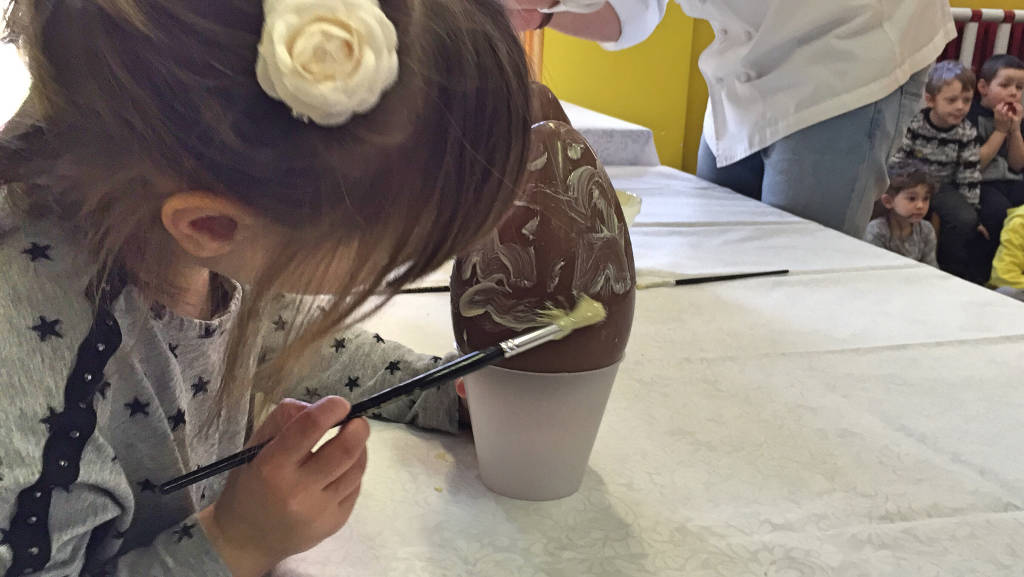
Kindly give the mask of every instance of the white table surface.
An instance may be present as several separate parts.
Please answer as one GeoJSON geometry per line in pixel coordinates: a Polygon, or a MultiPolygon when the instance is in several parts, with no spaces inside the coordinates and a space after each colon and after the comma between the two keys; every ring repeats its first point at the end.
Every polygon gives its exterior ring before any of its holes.
{"type": "Polygon", "coordinates": [[[567,102],[563,102],[563,108],[574,127],[584,135],[604,164],[608,165],[641,166],[656,166],[660,164],[653,137],[653,132],[648,128],[607,115],[567,102]]]}
{"type": "MultiPolygon", "coordinates": [[[[480,482],[470,437],[430,433],[374,422],[363,494],[348,527],[316,548],[281,565],[276,575],[292,577],[339,575],[594,577],[631,576],[1018,576],[1024,569],[1024,426],[1024,305],[666,168],[609,168],[616,185],[644,197],[644,211],[631,231],[640,276],[791,268],[790,276],[639,292],[632,338],[610,400],[581,491],[567,499],[544,503],[519,502],[492,494],[480,482]]],[[[375,330],[426,352],[446,352],[452,341],[447,295],[401,295],[369,323],[375,330]]]]}

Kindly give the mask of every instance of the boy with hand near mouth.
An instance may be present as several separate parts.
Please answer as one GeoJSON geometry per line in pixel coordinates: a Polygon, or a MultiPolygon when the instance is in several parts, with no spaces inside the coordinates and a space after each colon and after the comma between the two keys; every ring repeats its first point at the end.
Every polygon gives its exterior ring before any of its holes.
{"type": "Polygon", "coordinates": [[[980,208],[980,221],[991,234],[982,254],[978,258],[979,274],[986,274],[997,249],[1001,231],[1008,209],[1024,204],[1024,181],[1021,174],[1024,169],[1024,139],[1022,133],[1024,82],[1024,62],[1015,56],[1003,54],[993,56],[985,62],[980,71],[977,94],[967,118],[976,126],[980,148],[980,166],[982,173],[980,208]]]}
{"type": "Polygon", "coordinates": [[[981,173],[979,167],[980,149],[975,128],[967,117],[973,98],[975,79],[973,72],[957,61],[944,61],[936,64],[931,71],[926,86],[926,107],[911,121],[901,145],[893,155],[894,164],[914,159],[925,165],[930,177],[939,187],[931,202],[931,206],[941,219],[937,254],[942,269],[971,281],[971,261],[969,247],[980,235],[988,239],[988,231],[979,221],[979,214],[981,173]]]}

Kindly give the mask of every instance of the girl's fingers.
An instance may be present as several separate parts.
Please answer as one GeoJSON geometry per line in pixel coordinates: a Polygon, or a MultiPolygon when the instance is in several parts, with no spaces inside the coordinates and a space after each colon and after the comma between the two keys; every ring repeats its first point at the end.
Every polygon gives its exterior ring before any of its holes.
{"type": "Polygon", "coordinates": [[[358,492],[367,464],[367,451],[363,450],[359,454],[350,468],[323,489],[326,494],[330,495],[330,498],[341,504],[347,499],[351,498],[358,492]]]}
{"type": "Polygon", "coordinates": [[[246,446],[252,446],[263,442],[275,436],[289,423],[309,406],[309,404],[295,399],[287,398],[281,401],[278,405],[267,417],[253,434],[246,446]]]}
{"type": "Polygon", "coordinates": [[[314,454],[310,455],[301,466],[302,473],[312,482],[319,483],[319,487],[326,487],[355,466],[360,458],[365,459],[366,445],[370,430],[366,419],[360,418],[347,423],[341,430],[337,436],[326,443],[314,454]]]}
{"type": "Polygon", "coordinates": [[[328,429],[332,428],[348,414],[351,406],[347,400],[334,396],[327,396],[308,407],[292,419],[261,453],[261,457],[269,459],[282,459],[287,463],[298,465],[305,461],[309,456],[312,448],[328,429]]]}

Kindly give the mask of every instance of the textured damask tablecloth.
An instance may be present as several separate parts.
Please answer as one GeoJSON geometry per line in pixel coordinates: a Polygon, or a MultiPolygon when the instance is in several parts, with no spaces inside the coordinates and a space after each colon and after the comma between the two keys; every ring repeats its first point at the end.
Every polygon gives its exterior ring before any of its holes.
{"type": "Polygon", "coordinates": [[[605,165],[644,166],[656,166],[660,164],[653,137],[653,133],[650,129],[570,103],[563,102],[563,106],[570,121],[577,130],[581,132],[594,149],[598,157],[605,165]]]}
{"type": "MultiPolygon", "coordinates": [[[[792,276],[638,292],[635,328],[580,493],[559,501],[533,504],[496,496],[481,485],[470,437],[430,433],[374,422],[363,494],[348,527],[318,547],[281,565],[276,575],[612,577],[623,576],[1016,576],[1024,574],[1024,305],[664,167],[608,169],[617,185],[644,197],[644,210],[631,232],[641,277],[790,267],[792,276]]],[[[427,352],[445,352],[452,340],[446,294],[401,296],[368,324],[385,335],[427,352]]]]}

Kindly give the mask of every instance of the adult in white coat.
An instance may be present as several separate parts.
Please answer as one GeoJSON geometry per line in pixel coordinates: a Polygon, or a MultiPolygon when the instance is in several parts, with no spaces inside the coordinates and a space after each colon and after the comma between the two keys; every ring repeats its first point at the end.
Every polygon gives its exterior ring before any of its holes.
{"type": "MultiPolygon", "coordinates": [[[[947,0],[678,0],[688,15],[710,21],[717,37],[698,60],[709,90],[697,175],[790,212],[860,238],[876,197],[887,187],[886,162],[899,130],[920,106],[924,79],[929,66],[956,32],[947,0]]],[[[550,0],[508,0],[512,20],[522,29],[546,25],[574,35],[601,41],[607,49],[621,49],[640,42],[654,30],[664,13],[667,0],[565,0],[552,6],[550,0]]]]}

